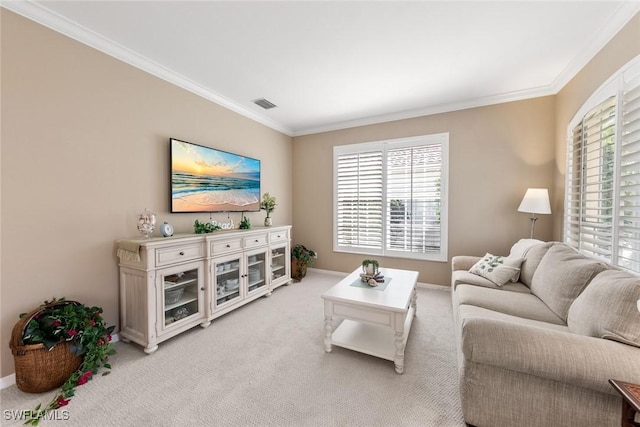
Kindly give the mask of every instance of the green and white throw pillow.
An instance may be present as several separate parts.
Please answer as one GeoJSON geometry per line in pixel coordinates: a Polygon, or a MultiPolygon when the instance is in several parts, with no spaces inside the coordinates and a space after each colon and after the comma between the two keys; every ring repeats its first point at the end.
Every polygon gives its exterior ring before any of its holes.
{"type": "Polygon", "coordinates": [[[519,276],[521,265],[524,259],[522,258],[517,258],[497,256],[488,253],[470,269],[469,272],[483,277],[489,280],[499,286],[501,286],[510,281],[516,281],[519,276]]]}

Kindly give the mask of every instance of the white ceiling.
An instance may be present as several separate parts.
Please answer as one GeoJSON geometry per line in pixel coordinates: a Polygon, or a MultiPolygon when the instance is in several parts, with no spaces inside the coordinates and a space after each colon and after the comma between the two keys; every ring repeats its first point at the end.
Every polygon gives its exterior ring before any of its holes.
{"type": "Polygon", "coordinates": [[[299,135],[557,93],[640,8],[638,1],[333,1],[3,1],[3,6],[289,135],[299,135]],[[251,102],[263,97],[278,106],[266,111],[251,102]]]}

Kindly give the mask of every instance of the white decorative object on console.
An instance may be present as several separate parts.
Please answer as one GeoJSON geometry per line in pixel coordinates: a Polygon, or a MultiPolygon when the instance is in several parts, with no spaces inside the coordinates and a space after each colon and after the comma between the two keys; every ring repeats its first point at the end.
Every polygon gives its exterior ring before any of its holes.
{"type": "Polygon", "coordinates": [[[246,230],[220,231],[209,234],[193,234],[170,237],[119,241],[120,297],[120,336],[124,342],[133,341],[145,347],[144,351],[149,354],[157,350],[158,344],[199,324],[203,327],[208,327],[212,320],[262,296],[268,296],[273,289],[290,282],[290,225],[246,230]],[[137,249],[137,256],[123,256],[137,249]]]}

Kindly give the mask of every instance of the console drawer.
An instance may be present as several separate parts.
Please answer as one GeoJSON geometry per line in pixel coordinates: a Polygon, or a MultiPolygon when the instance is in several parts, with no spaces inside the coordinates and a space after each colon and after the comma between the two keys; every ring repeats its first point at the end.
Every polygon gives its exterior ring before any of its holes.
{"type": "Polygon", "coordinates": [[[250,237],[246,237],[242,240],[244,240],[244,248],[248,248],[267,245],[267,235],[265,234],[261,234],[259,235],[255,235],[250,237]]]}
{"type": "Polygon", "coordinates": [[[288,232],[283,230],[284,231],[272,232],[270,234],[270,242],[279,242],[286,241],[289,239],[288,234],[288,232]]]}
{"type": "Polygon", "coordinates": [[[228,240],[216,242],[211,242],[211,251],[213,255],[217,255],[242,249],[242,241],[239,239],[234,239],[232,240],[228,240]]]}
{"type": "Polygon", "coordinates": [[[171,264],[203,258],[205,253],[203,244],[190,244],[192,245],[176,246],[169,248],[156,250],[156,266],[163,266],[171,264]]]}

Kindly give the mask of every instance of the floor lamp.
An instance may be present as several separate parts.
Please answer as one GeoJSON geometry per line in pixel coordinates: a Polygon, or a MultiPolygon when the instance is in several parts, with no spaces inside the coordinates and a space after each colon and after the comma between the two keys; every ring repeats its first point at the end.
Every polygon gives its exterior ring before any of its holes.
{"type": "Polygon", "coordinates": [[[534,234],[535,223],[537,219],[536,214],[551,214],[550,204],[548,192],[547,188],[528,188],[518,210],[520,212],[531,213],[531,237],[533,240],[534,234]]]}

